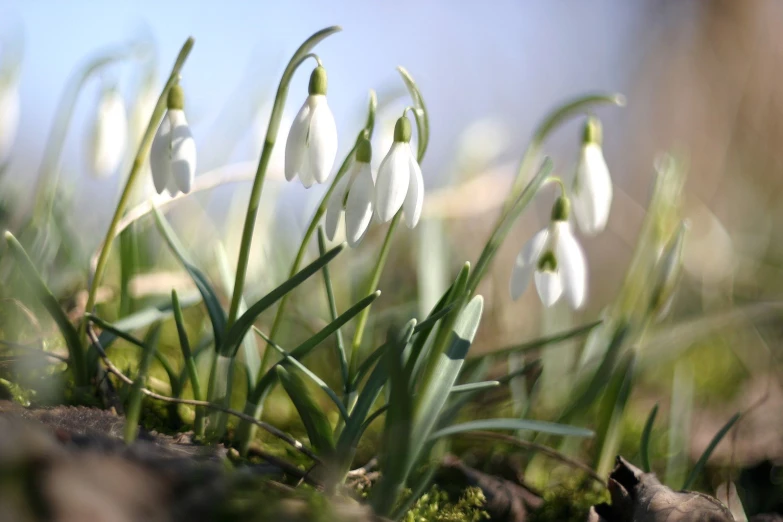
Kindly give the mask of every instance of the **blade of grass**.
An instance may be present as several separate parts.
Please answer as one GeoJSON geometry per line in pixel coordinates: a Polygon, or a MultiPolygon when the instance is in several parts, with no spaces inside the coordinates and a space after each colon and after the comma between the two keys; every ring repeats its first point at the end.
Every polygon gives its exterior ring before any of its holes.
{"type": "Polygon", "coordinates": [[[31,289],[36,297],[53,319],[62,335],[69,353],[69,361],[68,366],[76,386],[81,387],[88,386],[90,382],[89,370],[86,365],[85,353],[77,331],[60,306],[58,301],[48,288],[38,273],[35,267],[22,246],[10,232],[6,231],[5,236],[9,251],[14,258],[24,279],[31,289]]]}
{"type": "Polygon", "coordinates": [[[138,434],[139,424],[143,394],[142,390],[146,388],[146,383],[151,362],[156,351],[160,336],[161,324],[156,322],[150,329],[143,343],[144,349],[137,373],[130,391],[126,412],[124,432],[124,439],[126,444],[130,444],[134,442],[138,434]]]}
{"type": "Polygon", "coordinates": [[[692,486],[696,479],[703,469],[712,453],[720,442],[739,419],[741,415],[740,413],[736,413],[716,434],[710,442],[705,450],[702,454],[684,482],[682,489],[687,490],[692,486]]]}
{"type": "Polygon", "coordinates": [[[649,450],[652,431],[659,408],[659,404],[657,402],[652,409],[645,423],[641,437],[640,448],[640,453],[642,468],[643,472],[650,473],[651,471],[650,450],[649,450]]]}
{"type": "MultiPolygon", "coordinates": [[[[187,334],[177,293],[174,289],[171,293],[173,312],[184,362],[190,379],[193,396],[195,400],[204,400],[201,389],[200,380],[194,356],[191,350],[187,334]]],[[[194,432],[197,438],[203,438],[205,431],[205,412],[203,407],[195,407],[194,432]]]]}
{"type": "Polygon", "coordinates": [[[304,383],[295,373],[289,372],[281,365],[277,365],[275,370],[277,377],[294,404],[304,425],[312,446],[321,456],[326,455],[334,449],[334,443],[332,439],[332,430],[326,415],[312,397],[304,383]]]}
{"type": "Polygon", "coordinates": [[[447,427],[430,434],[429,440],[433,440],[444,437],[451,436],[473,431],[502,430],[511,430],[515,431],[526,430],[554,435],[584,437],[591,437],[595,434],[590,430],[583,428],[548,422],[513,418],[507,419],[496,418],[498,419],[491,419],[472,421],[447,427]]]}
{"type": "MultiPolygon", "coordinates": [[[[341,331],[338,329],[335,334],[336,338],[336,354],[339,362],[342,380],[343,390],[344,394],[348,395],[350,380],[347,357],[341,331]]],[[[328,265],[324,265],[322,270],[331,320],[337,320],[338,314],[330,275],[328,265]]],[[[318,241],[319,255],[322,256],[327,252],[325,246],[326,240],[322,226],[318,226],[318,241]]]]}

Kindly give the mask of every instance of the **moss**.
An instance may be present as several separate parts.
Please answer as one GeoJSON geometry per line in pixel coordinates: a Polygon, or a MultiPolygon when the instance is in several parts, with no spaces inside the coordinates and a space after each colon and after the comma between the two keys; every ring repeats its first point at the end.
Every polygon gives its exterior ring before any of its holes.
{"type": "Polygon", "coordinates": [[[544,494],[544,503],[540,508],[531,514],[531,522],[582,522],[587,519],[588,513],[591,506],[609,500],[608,491],[604,488],[600,487],[594,482],[585,478],[574,478],[554,487],[549,488],[544,494]]]}
{"type": "Polygon", "coordinates": [[[482,509],[485,502],[485,496],[479,488],[467,488],[455,503],[451,501],[448,494],[434,485],[428,492],[420,497],[409,511],[401,518],[405,522],[478,522],[489,518],[488,513],[482,509]]]}

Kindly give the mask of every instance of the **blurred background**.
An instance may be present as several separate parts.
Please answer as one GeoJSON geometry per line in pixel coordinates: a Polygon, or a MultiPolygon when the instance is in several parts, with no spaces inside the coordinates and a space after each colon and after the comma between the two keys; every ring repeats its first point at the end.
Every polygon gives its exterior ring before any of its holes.
{"type": "MultiPolygon", "coordinates": [[[[401,231],[380,287],[386,292],[377,309],[428,310],[466,259],[474,262],[490,231],[534,127],[553,107],[579,94],[601,91],[624,93],[627,107],[598,109],[604,128],[604,150],[616,190],[607,232],[584,241],[590,273],[588,307],[574,314],[564,308],[543,309],[532,291],[513,303],[506,287],[515,255],[527,239],[547,222],[554,191],[547,188],[507,240],[481,290],[490,307],[474,350],[486,351],[596,319],[618,293],[641,227],[659,153],[675,153],[688,170],[683,214],[690,224],[681,289],[666,325],[691,325],[700,335],[670,336],[654,346],[674,353],[644,375],[648,385],[637,390],[638,415],[631,422],[638,427],[654,400],[669,395],[676,372],[689,374],[695,405],[692,444],[699,453],[730,413],[762,400],[771,412],[783,408],[779,382],[781,326],[776,306],[757,307],[759,302],[777,302],[783,289],[783,208],[780,191],[783,181],[783,82],[781,77],[783,4],[774,0],[746,2],[729,1],[459,2],[218,2],[43,2],[4,0],[0,5],[0,33],[6,42],[24,41],[20,73],[20,127],[1,180],[6,194],[14,194],[11,223],[19,223],[32,206],[44,150],[58,104],[74,69],[98,51],[135,41],[143,53],[105,68],[80,91],[57,170],[68,201],[66,220],[78,233],[80,255],[86,260],[105,232],[127,169],[100,180],[87,175],[84,144],[98,95],[106,84],[118,85],[131,112],[144,79],[152,76],[159,89],[183,41],[193,35],[197,44],[182,73],[188,115],[198,146],[200,177],[225,172],[248,179],[254,172],[277,82],[290,55],[307,36],[328,25],[339,24],[345,30],[316,49],[329,73],[329,99],[340,133],[339,161],[349,150],[364,118],[369,88],[377,90],[382,107],[374,140],[376,163],[385,152],[404,91],[394,67],[402,64],[419,83],[431,116],[431,143],[422,167],[427,188],[423,223],[415,231],[401,231]]],[[[279,156],[270,172],[248,294],[258,295],[281,280],[324,188],[284,184],[279,156]]],[[[235,259],[249,184],[245,180],[181,201],[170,214],[198,260],[213,267],[213,239],[223,239],[229,259],[235,259]]],[[[559,174],[570,180],[578,156],[582,119],[561,127],[544,146],[559,174]]],[[[762,416],[771,427],[749,427],[751,461],[783,456],[783,423],[762,416]]],[[[559,378],[571,371],[579,356],[577,343],[566,343],[545,354],[544,370],[553,391],[542,402],[557,402],[559,378]]],[[[337,275],[348,288],[365,273],[384,236],[377,226],[337,275]]],[[[300,71],[292,83],[284,120],[290,121],[305,97],[308,74],[300,71]]],[[[314,285],[311,295],[300,297],[297,313],[317,315],[324,297],[314,285]],[[313,301],[317,311],[303,312],[313,301]]],[[[85,285],[86,263],[62,287],[85,285]]],[[[277,151],[281,153],[287,128],[284,122],[277,151]]],[[[169,280],[157,290],[165,295],[173,283],[169,280]]]]}

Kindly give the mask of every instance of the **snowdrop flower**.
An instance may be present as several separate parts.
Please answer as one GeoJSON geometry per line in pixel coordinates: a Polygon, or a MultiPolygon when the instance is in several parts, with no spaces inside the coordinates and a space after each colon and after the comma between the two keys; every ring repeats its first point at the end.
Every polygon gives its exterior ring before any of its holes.
{"type": "Polygon", "coordinates": [[[309,95],[293,122],[287,140],[285,150],[285,175],[288,182],[298,176],[305,188],[312,186],[314,182],[324,183],[329,176],[335,160],[337,149],[337,133],[335,121],[326,99],[327,83],[326,70],[320,65],[312,71],[309,84],[309,95]]]}
{"type": "Polygon", "coordinates": [[[150,165],[153,181],[157,192],[161,193],[167,188],[172,197],[179,192],[188,193],[191,189],[196,169],[196,146],[183,110],[184,104],[184,94],[182,88],[178,85],[173,85],[169,91],[167,101],[167,111],[164,115],[153,141],[150,152],[150,165]]]}
{"type": "Polygon", "coordinates": [[[91,172],[96,178],[105,178],[114,173],[123,159],[127,144],[128,134],[128,125],[124,101],[118,90],[114,86],[104,89],[97,103],[89,132],[87,156],[91,172]]]}
{"type": "Polygon", "coordinates": [[[572,309],[579,309],[584,302],[586,291],[586,265],[584,253],[572,232],[568,221],[570,204],[567,198],[560,196],[553,207],[552,219],[548,227],[540,231],[527,242],[518,255],[511,275],[510,290],[512,299],[516,300],[526,291],[532,274],[540,299],[546,307],[554,305],[565,294],[572,309]]]}
{"type": "Polygon", "coordinates": [[[358,143],[353,164],[348,172],[341,178],[331,196],[326,211],[325,225],[326,234],[329,240],[333,240],[342,215],[345,214],[345,224],[347,241],[351,247],[355,247],[362,239],[372,219],[373,209],[374,185],[370,163],[372,156],[372,151],[369,139],[365,136],[360,136],[358,143]]]}
{"type": "Polygon", "coordinates": [[[611,177],[601,148],[602,140],[601,124],[596,118],[590,117],[585,124],[581,151],[578,165],[572,188],[572,195],[575,217],[581,231],[585,234],[591,236],[603,231],[606,227],[611,205],[613,191],[611,177]]]}
{"type": "Polygon", "coordinates": [[[8,159],[16,137],[20,114],[20,103],[18,83],[18,76],[10,74],[4,78],[0,76],[0,165],[3,165],[8,159]]]}
{"type": "Polygon", "coordinates": [[[406,225],[410,228],[415,227],[421,215],[424,193],[424,186],[421,170],[410,146],[411,132],[411,123],[405,115],[397,120],[394,131],[394,141],[389,151],[379,167],[375,189],[374,199],[376,216],[382,222],[386,222],[392,219],[402,207],[406,225]]]}

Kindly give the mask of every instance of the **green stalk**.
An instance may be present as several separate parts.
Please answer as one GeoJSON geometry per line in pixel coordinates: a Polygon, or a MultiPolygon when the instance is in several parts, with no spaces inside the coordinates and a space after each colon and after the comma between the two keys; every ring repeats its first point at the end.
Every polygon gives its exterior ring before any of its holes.
{"type": "MultiPolygon", "coordinates": [[[[402,215],[402,210],[400,210],[391,221],[380,251],[378,255],[377,261],[365,288],[362,295],[366,295],[374,292],[377,288],[382,272],[387,260],[391,244],[391,239],[402,215]]],[[[369,307],[362,311],[358,318],[351,348],[351,353],[349,375],[354,376],[359,363],[359,351],[369,315],[369,307]]]]}
{"type": "MultiPolygon", "coordinates": [[[[172,290],[171,294],[173,311],[181,349],[189,378],[190,378],[193,395],[196,400],[204,400],[201,389],[200,381],[196,365],[195,358],[192,353],[189,342],[178,297],[176,291],[172,290]]],[[[194,432],[197,438],[203,439],[205,431],[205,414],[204,407],[199,406],[195,408],[194,432]]]]}
{"type": "MultiPolygon", "coordinates": [[[[90,286],[85,310],[91,313],[94,309],[97,291],[106,268],[111,247],[120,221],[130,200],[135,185],[142,172],[147,159],[150,147],[159,123],[163,116],[166,109],[166,101],[169,89],[178,81],[180,72],[194,44],[193,37],[186,40],[176,60],[168,80],[161,93],[141,142],[134,160],[124,188],[104,239],[90,286]]],[[[86,340],[86,321],[82,321],[81,338],[86,340]]]]}
{"type": "MultiPolygon", "coordinates": [[[[228,316],[227,329],[231,327],[237,318],[246,277],[247,268],[255,223],[259,208],[261,195],[267,169],[276,140],[291,80],[297,68],[309,55],[310,50],[322,40],[332,34],[341,31],[340,26],[333,26],[322,30],[314,34],[304,42],[294,54],[284,72],[277,90],[264,144],[252,187],[242,236],[233,292],[228,316]]],[[[264,359],[270,351],[266,350],[264,359]]]]}
{"type": "MultiPolygon", "coordinates": [[[[335,332],[336,340],[336,350],[341,372],[343,391],[347,392],[349,385],[350,377],[342,333],[340,329],[335,332]]],[[[327,265],[324,265],[322,270],[324,278],[325,289],[330,313],[330,321],[335,321],[339,315],[337,309],[330,273],[327,265]]],[[[326,253],[326,239],[322,227],[318,227],[318,239],[319,255],[322,256],[326,253]]]]}
{"type": "Polygon", "coordinates": [[[151,327],[144,341],[144,349],[137,373],[130,392],[126,414],[124,432],[124,439],[126,444],[130,444],[134,442],[137,436],[143,396],[142,389],[146,388],[147,376],[152,359],[157,351],[157,347],[160,336],[161,324],[159,321],[151,327]]]}

